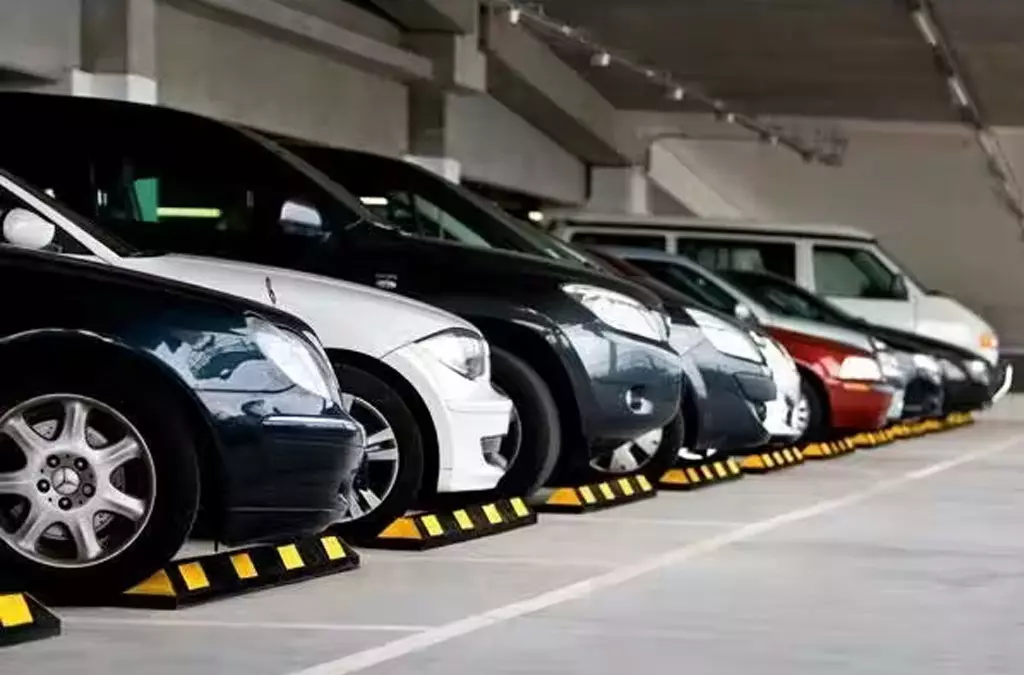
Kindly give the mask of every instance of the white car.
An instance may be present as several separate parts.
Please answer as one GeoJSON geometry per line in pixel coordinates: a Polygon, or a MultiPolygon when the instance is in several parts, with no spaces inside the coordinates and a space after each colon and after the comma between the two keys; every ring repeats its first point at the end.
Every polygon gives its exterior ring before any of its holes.
{"type": "Polygon", "coordinates": [[[345,408],[367,430],[367,456],[352,492],[340,495],[345,504],[349,534],[354,537],[372,536],[411,507],[421,494],[490,490],[498,485],[517,449],[503,446],[513,420],[511,401],[491,387],[489,346],[477,328],[459,317],[429,305],[385,291],[300,272],[210,258],[175,255],[143,255],[0,171],[0,184],[38,211],[13,209],[3,221],[3,243],[33,249],[47,249],[202,286],[275,306],[303,318],[319,335],[336,369],[345,408]]]}
{"type": "Polygon", "coordinates": [[[558,238],[577,244],[647,248],[685,256],[712,270],[766,271],[789,279],[871,323],[917,333],[973,351],[987,362],[1000,382],[1009,382],[1013,373],[999,357],[999,341],[992,327],[976,313],[953,298],[929,291],[886,251],[872,234],[856,228],[832,225],[713,220],[666,216],[604,214],[558,211],[545,214],[558,238]]]}

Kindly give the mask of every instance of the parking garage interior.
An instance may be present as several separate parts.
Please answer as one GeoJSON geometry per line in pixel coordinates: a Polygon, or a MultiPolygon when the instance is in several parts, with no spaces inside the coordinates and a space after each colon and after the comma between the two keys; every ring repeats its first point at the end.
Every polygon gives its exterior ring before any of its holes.
{"type": "MultiPolygon", "coordinates": [[[[421,167],[501,208],[526,228],[567,239],[567,223],[598,219],[644,227],[755,228],[761,236],[833,226],[857,228],[930,295],[953,299],[991,327],[1002,367],[1024,364],[1024,112],[1024,4],[1000,0],[48,0],[0,1],[0,91],[115,101],[184,111],[274,138],[381,155],[421,167]]],[[[175,610],[45,603],[62,622],[59,637],[3,647],[5,574],[0,557],[0,674],[221,673],[284,675],[443,673],[597,673],[684,668],[711,673],[1014,673],[1024,654],[1015,633],[1021,623],[1018,518],[1024,499],[1017,483],[1024,470],[1024,408],[1012,376],[994,401],[970,406],[971,423],[931,435],[917,420],[840,431],[835,458],[727,480],[709,469],[706,486],[584,513],[543,512],[532,525],[424,552],[355,547],[358,569],[259,588],[175,610]],[[859,432],[890,434],[854,442],[859,432]]],[[[180,560],[233,550],[196,536],[175,556],[180,560]]],[[[19,143],[60,164],[62,149],[43,132],[19,143]]],[[[695,463],[725,461],[731,449],[714,447],[695,463]]],[[[0,168],[18,174],[8,163],[0,137],[0,168]]],[[[629,502],[636,485],[615,494],[629,502]]],[[[447,470],[428,458],[426,472],[447,470]]],[[[0,133],[20,135],[14,122],[0,133]]]]}

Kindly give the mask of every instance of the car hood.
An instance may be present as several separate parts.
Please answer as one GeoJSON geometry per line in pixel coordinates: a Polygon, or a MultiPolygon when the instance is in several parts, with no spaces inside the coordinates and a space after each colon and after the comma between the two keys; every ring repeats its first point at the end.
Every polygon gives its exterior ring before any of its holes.
{"type": "Polygon", "coordinates": [[[862,332],[830,324],[777,314],[770,314],[768,324],[773,326],[796,333],[800,333],[823,339],[829,340],[871,353],[876,351],[869,336],[862,332]]]}
{"type": "Polygon", "coordinates": [[[183,281],[239,296],[292,313],[306,321],[313,328],[326,348],[351,350],[377,358],[405,345],[446,329],[461,328],[479,332],[468,322],[439,308],[402,296],[373,288],[293,270],[197,256],[169,254],[158,256],[121,259],[122,266],[163,277],[183,281]]]}

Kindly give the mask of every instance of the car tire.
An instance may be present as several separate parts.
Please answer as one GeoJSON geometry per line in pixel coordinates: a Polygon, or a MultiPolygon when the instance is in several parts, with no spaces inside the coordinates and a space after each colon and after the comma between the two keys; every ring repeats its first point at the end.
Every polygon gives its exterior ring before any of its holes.
{"type": "Polygon", "coordinates": [[[500,348],[491,346],[492,379],[495,387],[512,401],[514,409],[509,431],[502,443],[501,454],[506,457],[514,451],[514,459],[496,488],[497,495],[507,497],[526,497],[540,489],[552,475],[558,462],[561,440],[561,427],[557,405],[546,383],[525,361],[500,348]],[[509,449],[509,444],[517,444],[517,448],[509,449]]]}
{"type": "Polygon", "coordinates": [[[617,447],[616,453],[624,453],[634,461],[646,460],[631,470],[625,463],[617,462],[619,469],[615,471],[614,456],[608,460],[592,460],[579,478],[579,482],[587,483],[605,481],[609,479],[641,474],[654,482],[659,481],[666,471],[676,464],[685,442],[686,434],[684,413],[680,411],[669,423],[659,429],[653,430],[617,447]],[[646,439],[650,442],[656,440],[657,446],[645,448],[641,439],[646,439]],[[595,464],[608,466],[605,470],[599,468],[595,464]]]}
{"type": "Polygon", "coordinates": [[[42,461],[25,474],[32,479],[24,485],[32,491],[27,499],[7,493],[0,499],[0,564],[6,583],[23,590],[66,601],[111,598],[149,577],[177,554],[187,538],[198,512],[200,484],[196,434],[179,402],[156,381],[136,373],[122,379],[111,372],[124,365],[113,361],[85,364],[63,359],[58,363],[51,359],[46,365],[21,366],[5,380],[0,400],[0,423],[4,427],[0,449],[0,479],[19,470],[13,457],[21,451],[22,470],[28,470],[27,455],[10,434],[12,420],[26,420],[24,441],[42,461]],[[59,519],[45,529],[36,528],[31,553],[12,543],[15,537],[28,537],[33,530],[25,526],[37,513],[59,519]],[[136,519],[99,512],[83,517],[89,510],[116,503],[131,514],[142,504],[146,513],[136,519]],[[68,560],[93,544],[112,548],[89,560],[68,560]],[[128,440],[135,441],[136,451],[125,450],[120,461],[107,455],[105,468],[102,449],[128,448],[128,440]],[[78,410],[83,425],[68,425],[72,409],[78,410]],[[51,500],[75,499],[75,506],[56,507],[51,500]],[[83,441],[72,445],[58,444],[64,434],[83,441]],[[118,428],[126,433],[119,441],[113,440],[118,428]],[[74,468],[77,478],[72,481],[65,469],[74,468]],[[72,495],[59,488],[79,486],[72,495]],[[41,429],[57,436],[41,436],[41,429]],[[118,501],[99,501],[114,496],[118,501]]]}
{"type": "Polygon", "coordinates": [[[823,439],[828,432],[825,402],[818,386],[810,381],[807,374],[802,373],[801,380],[801,395],[807,401],[808,409],[808,424],[802,436],[797,439],[797,443],[806,442],[811,442],[823,439]]]}
{"type": "Polygon", "coordinates": [[[400,393],[381,378],[365,370],[336,362],[334,366],[342,391],[343,408],[365,428],[369,442],[366,455],[356,475],[355,490],[381,490],[382,483],[387,482],[385,495],[375,494],[382,501],[371,509],[365,509],[370,504],[365,494],[359,495],[359,507],[365,511],[365,515],[339,523],[340,532],[354,542],[372,540],[391,523],[417,505],[424,477],[424,444],[421,430],[413,412],[400,393]],[[392,456],[398,465],[392,469],[384,464],[392,456]],[[381,458],[375,466],[375,450],[381,458]],[[373,443],[375,435],[382,440],[373,443]]]}

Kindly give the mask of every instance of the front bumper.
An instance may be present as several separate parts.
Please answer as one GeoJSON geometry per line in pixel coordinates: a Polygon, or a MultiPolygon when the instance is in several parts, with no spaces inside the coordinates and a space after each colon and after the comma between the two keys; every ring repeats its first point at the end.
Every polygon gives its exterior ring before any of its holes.
{"type": "Polygon", "coordinates": [[[838,431],[865,431],[881,428],[886,424],[895,391],[890,385],[831,380],[827,384],[831,417],[831,426],[838,431]]]}
{"type": "Polygon", "coordinates": [[[1005,358],[1000,360],[991,370],[990,377],[990,403],[996,403],[1008,393],[1012,386],[1014,374],[1014,366],[1005,358]]]}
{"type": "Polygon", "coordinates": [[[943,409],[945,392],[941,382],[925,372],[918,372],[907,385],[904,398],[902,419],[913,419],[938,416],[942,414],[943,409]]]}
{"type": "Polygon", "coordinates": [[[777,389],[765,367],[722,354],[705,340],[688,353],[696,363],[707,392],[700,415],[701,427],[697,436],[696,449],[716,448],[725,452],[760,446],[769,441],[770,435],[764,424],[768,403],[777,397],[777,389]]]}
{"type": "Polygon", "coordinates": [[[239,420],[219,424],[221,440],[235,450],[231,453],[244,461],[233,461],[225,468],[225,490],[227,503],[220,537],[224,543],[231,545],[319,532],[340,516],[338,490],[351,482],[362,459],[365,440],[362,427],[339,411],[339,416],[269,415],[256,422],[239,420]]]}
{"type": "Polygon", "coordinates": [[[625,441],[666,425],[678,413],[683,382],[681,358],[667,344],[648,341],[625,333],[593,325],[563,326],[562,333],[572,349],[562,349],[561,355],[574,382],[581,414],[583,436],[591,449],[605,447],[604,441],[625,441]]]}
{"type": "Polygon", "coordinates": [[[485,449],[500,443],[500,439],[508,432],[512,410],[512,401],[493,389],[488,376],[469,381],[435,359],[418,344],[413,343],[388,354],[381,360],[401,375],[414,387],[429,413],[434,428],[439,456],[436,490],[440,493],[486,490],[494,489],[504,473],[502,469],[488,462],[485,449]]]}
{"type": "Polygon", "coordinates": [[[763,425],[773,441],[785,442],[797,438],[799,433],[792,425],[792,416],[801,397],[801,378],[795,363],[784,347],[770,339],[760,345],[760,349],[772,374],[772,378],[776,386],[777,394],[775,398],[765,404],[766,412],[763,425]]]}

